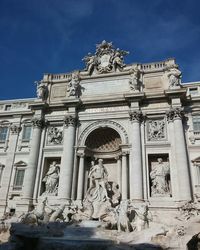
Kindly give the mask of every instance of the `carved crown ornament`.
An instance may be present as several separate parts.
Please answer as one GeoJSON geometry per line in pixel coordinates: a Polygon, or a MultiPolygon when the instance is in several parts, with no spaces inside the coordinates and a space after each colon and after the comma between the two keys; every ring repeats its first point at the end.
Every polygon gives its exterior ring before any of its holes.
{"type": "Polygon", "coordinates": [[[122,50],[121,51],[118,47],[117,49],[113,46],[112,42],[106,42],[104,39],[101,43],[96,45],[96,51],[94,55],[90,53],[82,59],[85,62],[86,66],[85,71],[87,71],[89,75],[94,74],[92,73],[99,74],[107,73],[111,72],[122,71],[126,65],[124,63],[124,56],[128,54],[129,54],[129,52],[122,50]]]}

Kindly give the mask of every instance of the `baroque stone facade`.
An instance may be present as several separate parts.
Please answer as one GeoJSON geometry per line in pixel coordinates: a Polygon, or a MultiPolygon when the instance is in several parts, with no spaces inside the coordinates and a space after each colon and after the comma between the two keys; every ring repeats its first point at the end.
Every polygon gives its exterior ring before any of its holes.
{"type": "Polygon", "coordinates": [[[93,205],[93,218],[99,218],[101,203],[105,201],[112,207],[117,206],[122,201],[118,209],[122,214],[127,201],[131,204],[148,204],[149,210],[164,209],[178,209],[185,202],[193,200],[200,196],[200,82],[192,83],[181,83],[181,72],[173,59],[152,63],[126,65],[124,60],[128,52],[114,47],[112,43],[104,41],[96,46],[96,52],[88,54],[83,60],[86,65],[85,69],[66,74],[44,74],[43,79],[37,82],[37,98],[5,101],[0,101],[0,216],[7,212],[14,211],[18,214],[28,211],[32,205],[36,206],[41,199],[47,197],[50,205],[61,205],[80,204],[84,201],[93,205]]]}

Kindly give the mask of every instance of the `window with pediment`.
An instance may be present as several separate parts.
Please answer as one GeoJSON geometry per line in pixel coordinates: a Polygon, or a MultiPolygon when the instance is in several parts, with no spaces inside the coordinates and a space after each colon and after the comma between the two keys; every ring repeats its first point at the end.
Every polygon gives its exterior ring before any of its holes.
{"type": "Polygon", "coordinates": [[[18,162],[14,164],[16,169],[15,170],[15,174],[13,186],[13,190],[22,190],[24,178],[25,171],[27,164],[25,162],[21,161],[18,162]]]}
{"type": "Polygon", "coordinates": [[[0,126],[0,142],[5,142],[7,137],[8,129],[8,127],[6,126],[0,126]]]}

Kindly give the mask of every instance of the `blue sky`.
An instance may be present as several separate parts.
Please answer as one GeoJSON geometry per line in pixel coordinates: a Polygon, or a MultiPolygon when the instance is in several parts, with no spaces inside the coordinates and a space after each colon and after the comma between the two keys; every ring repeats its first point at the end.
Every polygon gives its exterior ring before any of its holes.
{"type": "Polygon", "coordinates": [[[183,73],[182,81],[184,82],[200,80],[200,0],[184,0],[180,1],[172,0],[96,0],[0,0],[0,99],[27,98],[36,96],[35,86],[34,81],[42,79],[43,73],[56,73],[69,72],[76,69],[84,69],[84,64],[81,59],[89,52],[95,52],[95,44],[99,43],[103,40],[112,41],[115,46],[131,52],[125,59],[125,63],[139,62],[143,63],[164,60],[168,58],[175,57],[183,73]]]}

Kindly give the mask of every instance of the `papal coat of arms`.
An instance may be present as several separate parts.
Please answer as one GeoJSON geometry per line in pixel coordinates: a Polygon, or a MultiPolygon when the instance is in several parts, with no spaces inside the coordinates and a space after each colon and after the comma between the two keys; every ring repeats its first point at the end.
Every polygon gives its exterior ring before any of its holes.
{"type": "Polygon", "coordinates": [[[94,73],[92,72],[99,73],[106,73],[111,72],[122,71],[125,66],[124,61],[124,56],[128,54],[129,52],[122,50],[118,49],[120,48],[115,49],[112,43],[113,42],[106,42],[104,39],[101,44],[97,44],[96,47],[96,51],[95,55],[90,54],[92,53],[88,53],[88,55],[83,58],[83,62],[84,60],[86,64],[86,68],[85,70],[90,74],[94,73]]]}

